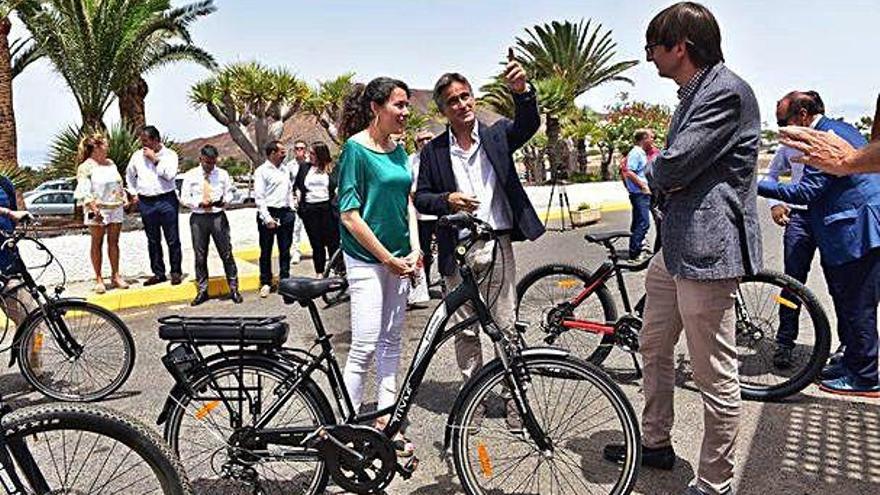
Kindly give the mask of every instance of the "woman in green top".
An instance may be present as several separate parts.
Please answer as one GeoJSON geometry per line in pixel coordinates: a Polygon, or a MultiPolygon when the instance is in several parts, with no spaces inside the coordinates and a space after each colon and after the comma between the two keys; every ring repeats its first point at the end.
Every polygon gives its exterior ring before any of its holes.
{"type": "MultiPolygon", "coordinates": [[[[339,161],[338,201],[341,221],[340,232],[351,296],[352,342],[344,372],[344,379],[356,411],[363,400],[363,381],[371,362],[375,359],[376,365],[378,409],[393,405],[397,391],[396,380],[401,348],[401,330],[403,326],[410,278],[421,261],[415,210],[410,197],[411,178],[406,150],[390,137],[403,132],[409,111],[409,90],[405,83],[381,76],[365,86],[359,85],[346,100],[340,125],[342,135],[348,137],[339,161]]],[[[402,437],[395,439],[399,455],[412,455],[412,445],[402,437]]],[[[383,427],[388,418],[379,418],[376,427],[383,427]]]]}

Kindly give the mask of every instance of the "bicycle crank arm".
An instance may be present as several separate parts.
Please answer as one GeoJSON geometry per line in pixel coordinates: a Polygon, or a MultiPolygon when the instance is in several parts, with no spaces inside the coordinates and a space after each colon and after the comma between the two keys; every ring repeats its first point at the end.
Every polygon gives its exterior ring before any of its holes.
{"type": "Polygon", "coordinates": [[[318,449],[324,456],[333,455],[346,458],[347,463],[359,464],[365,462],[365,457],[356,451],[350,448],[334,437],[327,427],[321,426],[311,434],[304,439],[304,445],[318,449]]]}

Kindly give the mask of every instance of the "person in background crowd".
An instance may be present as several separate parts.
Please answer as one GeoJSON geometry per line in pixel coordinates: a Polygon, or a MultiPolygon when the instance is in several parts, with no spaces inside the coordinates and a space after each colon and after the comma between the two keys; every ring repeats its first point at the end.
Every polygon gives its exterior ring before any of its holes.
{"type": "MultiPolygon", "coordinates": [[[[831,361],[822,371],[820,389],[834,394],[871,397],[880,397],[880,378],[878,374],[878,341],[877,310],[880,303],[880,174],[857,174],[837,178],[808,166],[801,180],[793,185],[763,180],[759,185],[759,193],[766,197],[807,206],[810,225],[820,252],[823,269],[838,321],[838,339],[844,348],[842,358],[831,361]]],[[[817,131],[834,133],[855,148],[862,148],[868,143],[855,127],[845,122],[827,118],[817,112],[815,105],[803,104],[811,99],[810,93],[793,92],[782,99],[779,110],[781,122],[813,127],[817,131]]]]}
{"type": "MultiPolygon", "coordinates": [[[[346,139],[338,164],[339,174],[338,199],[341,218],[341,242],[351,294],[351,346],[344,371],[344,379],[356,412],[363,402],[363,382],[371,363],[375,360],[378,410],[394,404],[397,391],[396,377],[401,351],[401,331],[404,325],[408,280],[421,261],[416,215],[410,196],[411,176],[404,146],[392,140],[391,135],[403,132],[409,112],[409,88],[402,81],[380,76],[365,85],[357,85],[346,100],[340,124],[341,135],[346,139]]],[[[400,434],[394,441],[398,455],[409,456],[414,450],[412,445],[400,434]]],[[[387,422],[387,417],[377,419],[376,425],[380,430],[387,422]]]]}
{"type": "MultiPolygon", "coordinates": [[[[289,161],[288,165],[290,168],[293,177],[297,177],[300,169],[305,166],[311,165],[309,148],[304,140],[295,140],[293,150],[293,160],[289,161]]],[[[300,221],[295,222],[293,233],[291,256],[291,262],[298,265],[301,261],[300,244],[302,240],[302,234],[305,224],[299,210],[299,204],[295,202],[295,211],[296,215],[300,221]]]]}
{"type": "Polygon", "coordinates": [[[243,302],[238,285],[237,269],[232,251],[229,223],[224,209],[232,197],[233,185],[228,172],[217,166],[218,150],[213,145],[204,145],[200,151],[200,166],[194,168],[185,173],[181,190],[181,202],[191,210],[190,225],[195,262],[195,271],[197,287],[197,296],[191,301],[191,306],[198,306],[209,299],[208,289],[209,277],[207,261],[210,239],[213,238],[215,246],[222,261],[230,292],[229,298],[236,304],[243,302]]]}
{"type": "MultiPolygon", "coordinates": [[[[470,212],[493,227],[498,241],[478,243],[472,250],[472,268],[479,274],[487,273],[491,265],[492,272],[484,276],[480,289],[490,304],[490,310],[500,329],[515,341],[516,270],[512,241],[537,240],[545,231],[518,177],[512,154],[532,137],[541,125],[535,91],[528,85],[526,72],[514,58],[511,51],[503,74],[515,105],[515,120],[502,119],[491,126],[478,122],[475,111],[475,99],[471,84],[462,74],[446,72],[434,85],[433,99],[449,123],[447,130],[422,148],[415,200],[418,209],[427,214],[444,215],[461,211],[470,212]]],[[[479,329],[473,326],[455,334],[455,348],[457,363],[465,381],[475,375],[483,363],[479,329]]],[[[439,271],[444,276],[447,292],[452,290],[462,282],[453,257],[458,233],[449,229],[437,229],[439,271]]],[[[512,398],[505,392],[505,418],[509,430],[520,430],[522,425],[512,398]]],[[[454,316],[453,323],[467,319],[470,308],[462,308],[454,316]]]]}
{"type": "MultiPolygon", "coordinates": [[[[644,365],[644,406],[642,424],[642,465],[671,471],[676,460],[671,437],[674,417],[675,347],[681,332],[685,332],[695,380],[703,401],[704,431],[695,481],[683,492],[688,495],[725,495],[733,493],[734,457],[741,405],[736,340],[735,298],[739,277],[759,271],[762,265],[761,237],[757,211],[755,175],[760,135],[759,105],[750,86],[724,65],[719,24],[708,8],[694,2],[681,2],[668,7],[652,19],[646,31],[646,58],[655,65],[661,77],[670,78],[677,84],[679,101],[670,125],[666,145],[647,172],[648,184],[657,201],[662,249],[651,261],[646,276],[646,301],[640,347],[644,365]]],[[[617,463],[628,454],[621,445],[607,445],[604,457],[617,463]]]]}
{"type": "Polygon", "coordinates": [[[298,197],[298,214],[304,224],[312,249],[312,256],[315,272],[319,277],[323,274],[327,260],[335,253],[339,246],[339,232],[338,209],[334,208],[337,185],[337,178],[329,149],[324,142],[316,142],[311,145],[310,160],[300,165],[295,181],[295,187],[298,197]]]}
{"type": "MultiPolygon", "coordinates": [[[[15,187],[8,177],[0,175],[0,243],[14,232],[16,224],[30,216],[29,212],[17,210],[17,203],[15,187]]],[[[36,304],[28,293],[26,288],[22,286],[11,293],[4,295],[0,300],[0,309],[16,327],[22,323],[30,310],[36,307],[36,304]]],[[[14,277],[20,268],[16,253],[11,250],[17,248],[8,248],[0,250],[0,274],[7,277],[14,277]]]]}
{"type": "Polygon", "coordinates": [[[108,255],[111,271],[111,284],[117,288],[126,290],[129,286],[119,272],[119,239],[124,218],[124,208],[128,203],[124,188],[123,180],[115,164],[107,157],[108,145],[105,135],[98,133],[81,138],[79,145],[78,154],[77,182],[74,195],[75,199],[82,205],[85,225],[89,227],[91,242],[90,257],[95,275],[96,283],[93,289],[96,294],[103,294],[106,290],[102,270],[103,266],[102,251],[103,240],[106,234],[108,255]]]}
{"type": "Polygon", "coordinates": [[[834,134],[796,126],[781,128],[781,143],[794,148],[804,154],[794,159],[821,169],[828,173],[835,175],[846,175],[858,173],[880,173],[880,95],[878,98],[871,133],[871,144],[857,150],[845,140],[834,134]]]}
{"type": "MultiPolygon", "coordinates": [[[[416,309],[425,308],[430,300],[429,290],[430,280],[430,272],[433,261],[433,256],[431,245],[436,229],[437,216],[417,212],[420,246],[423,256],[423,266],[420,270],[420,274],[416,279],[418,283],[411,289],[408,301],[409,306],[416,309]]],[[[429,131],[419,131],[415,137],[416,152],[409,157],[413,183],[411,193],[414,197],[417,184],[419,169],[419,152],[435,135],[429,131]]]]}
{"type": "MultiPolygon", "coordinates": [[[[806,282],[817,247],[815,238],[809,221],[808,208],[804,205],[791,205],[771,199],[769,203],[773,221],[784,228],[783,245],[784,272],[802,283],[806,282]]],[[[798,93],[793,92],[777,102],[776,115],[779,127],[787,126],[789,122],[802,122],[809,125],[819,121],[814,117],[824,115],[824,104],[818,94],[813,91],[802,93],[796,98],[791,98],[798,93]]],[[[773,358],[773,365],[782,370],[790,368],[793,364],[795,343],[798,335],[799,315],[800,307],[790,308],[784,305],[779,305],[779,326],[776,337],[776,348],[773,358]]],[[[793,184],[799,183],[804,173],[804,165],[790,160],[797,153],[792,148],[782,145],[775,154],[769,167],[768,173],[764,180],[768,182],[779,182],[780,175],[789,175],[793,184]]],[[[784,290],[780,296],[784,299],[799,302],[784,290]]]]}
{"type": "Polygon", "coordinates": [[[260,272],[260,297],[266,298],[275,287],[272,270],[272,250],[277,239],[279,253],[279,279],[289,278],[291,261],[291,246],[295,221],[294,206],[295,200],[293,190],[294,177],[288,167],[284,165],[286,151],[279,141],[273,139],[265,147],[266,161],[254,171],[254,187],[255,201],[258,211],[258,225],[260,252],[259,266],[260,272]]]}
{"type": "Polygon", "coordinates": [[[179,166],[177,152],[163,145],[158,129],[152,125],[141,128],[140,137],[142,148],[131,155],[126,171],[126,180],[133,202],[138,204],[148,242],[149,257],[153,275],[144,283],[144,287],[167,281],[161,240],[163,233],[168,246],[170,266],[171,285],[179,285],[182,281],[181,263],[182,257],[178,223],[179,200],[176,191],[175,179],[179,166]]]}
{"type": "Polygon", "coordinates": [[[650,227],[650,219],[651,195],[645,174],[649,161],[648,152],[654,152],[654,132],[649,129],[639,129],[634,134],[633,140],[635,144],[627,156],[627,173],[624,180],[632,207],[630,231],[631,235],[629,243],[629,259],[634,260],[642,260],[642,254],[645,249],[646,237],[650,227]]]}

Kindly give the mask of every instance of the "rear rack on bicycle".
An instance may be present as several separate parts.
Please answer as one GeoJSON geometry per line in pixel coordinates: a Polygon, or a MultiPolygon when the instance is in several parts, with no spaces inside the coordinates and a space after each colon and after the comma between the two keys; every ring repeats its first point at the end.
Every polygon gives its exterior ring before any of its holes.
{"type": "Polygon", "coordinates": [[[172,342],[184,342],[209,345],[214,344],[265,345],[280,346],[286,341],[289,328],[284,316],[258,316],[254,317],[216,316],[188,316],[173,315],[159,318],[159,335],[160,339],[172,342]]]}

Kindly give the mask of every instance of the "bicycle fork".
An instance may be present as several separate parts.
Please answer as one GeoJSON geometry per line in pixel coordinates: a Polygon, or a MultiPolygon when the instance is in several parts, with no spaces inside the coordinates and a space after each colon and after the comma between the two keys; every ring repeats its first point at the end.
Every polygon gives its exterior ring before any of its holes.
{"type": "Polygon", "coordinates": [[[504,348],[504,341],[499,341],[495,343],[497,353],[501,360],[503,367],[508,389],[512,396],[518,413],[529,436],[544,455],[552,455],[554,448],[552,441],[537,421],[525,392],[529,389],[531,378],[517,349],[512,351],[504,348]]]}

